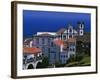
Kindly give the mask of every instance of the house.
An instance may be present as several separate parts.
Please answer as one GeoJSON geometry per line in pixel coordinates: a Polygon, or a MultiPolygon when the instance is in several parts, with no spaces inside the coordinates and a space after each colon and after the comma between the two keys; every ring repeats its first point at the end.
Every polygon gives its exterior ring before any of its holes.
{"type": "Polygon", "coordinates": [[[67,63],[67,61],[70,57],[71,55],[75,55],[76,49],[76,39],[74,38],[69,38],[69,39],[65,41],[66,40],[61,40],[57,39],[59,40],[54,40],[54,42],[56,45],[56,47],[60,48],[56,51],[59,51],[59,55],[58,52],[57,53],[59,56],[59,62],[60,60],[61,64],[63,64],[67,63]]]}
{"type": "Polygon", "coordinates": [[[52,45],[52,41],[55,37],[55,36],[49,33],[45,32],[44,32],[40,34],[38,34],[33,36],[33,42],[34,40],[33,46],[38,47],[36,48],[41,48],[42,52],[44,56],[48,57],[49,53],[50,53],[50,49],[52,45]]]}
{"type": "Polygon", "coordinates": [[[25,69],[36,68],[37,64],[37,62],[40,62],[38,61],[42,62],[40,60],[42,60],[42,54],[41,49],[34,47],[24,47],[23,50],[23,69],[25,69]],[[31,65],[31,66],[30,67],[30,65],[31,65]]]}
{"type": "Polygon", "coordinates": [[[30,41],[33,41],[32,38],[27,38],[23,39],[23,46],[26,47],[30,47],[30,41]]]}
{"type": "Polygon", "coordinates": [[[57,55],[59,55],[59,62],[63,64],[66,63],[67,59],[68,59],[68,55],[67,46],[68,45],[64,44],[64,40],[63,40],[57,39],[59,40],[54,40],[54,43],[58,49],[57,48],[57,52],[58,50],[57,55]]]}

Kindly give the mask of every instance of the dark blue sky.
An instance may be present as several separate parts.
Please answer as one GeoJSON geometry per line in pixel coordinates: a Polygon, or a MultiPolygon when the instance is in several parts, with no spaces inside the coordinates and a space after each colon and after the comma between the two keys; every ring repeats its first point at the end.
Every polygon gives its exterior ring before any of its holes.
{"type": "Polygon", "coordinates": [[[91,21],[91,15],[87,13],[79,13],[63,12],[59,12],[43,11],[37,11],[27,10],[23,10],[23,33],[24,37],[28,37],[32,36],[32,35],[37,33],[38,32],[55,32],[62,28],[67,28],[69,23],[70,24],[75,28],[77,27],[77,23],[78,21],[86,23],[85,24],[85,30],[86,32],[90,32],[91,28],[91,24],[90,19],[91,21]]]}

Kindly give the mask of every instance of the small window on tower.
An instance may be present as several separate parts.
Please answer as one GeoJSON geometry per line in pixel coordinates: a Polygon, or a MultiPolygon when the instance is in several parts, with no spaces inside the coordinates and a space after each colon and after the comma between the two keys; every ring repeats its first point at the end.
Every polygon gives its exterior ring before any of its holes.
{"type": "Polygon", "coordinates": [[[69,32],[72,32],[72,29],[70,29],[69,32]]]}

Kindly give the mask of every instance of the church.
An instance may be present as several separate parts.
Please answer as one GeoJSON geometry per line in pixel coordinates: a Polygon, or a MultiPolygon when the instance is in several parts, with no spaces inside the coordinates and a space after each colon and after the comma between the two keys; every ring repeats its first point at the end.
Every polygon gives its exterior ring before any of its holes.
{"type": "Polygon", "coordinates": [[[84,34],[84,26],[85,26],[83,22],[79,22],[77,25],[77,27],[73,27],[70,23],[66,28],[63,28],[59,30],[56,32],[37,32],[37,34],[34,34],[32,38],[28,44],[27,46],[25,45],[24,44],[24,48],[25,46],[31,48],[34,47],[35,47],[41,50],[42,56],[43,57],[48,57],[49,61],[49,65],[50,64],[54,65],[59,62],[61,64],[67,64],[67,62],[71,55],[75,55],[76,51],[76,37],[79,36],[83,36],[84,34]]]}

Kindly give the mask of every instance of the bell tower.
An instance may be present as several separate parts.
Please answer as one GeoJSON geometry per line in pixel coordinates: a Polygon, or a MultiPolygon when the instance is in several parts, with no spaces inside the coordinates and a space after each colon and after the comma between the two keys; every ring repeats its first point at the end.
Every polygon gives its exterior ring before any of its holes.
{"type": "Polygon", "coordinates": [[[83,36],[84,34],[84,22],[80,23],[79,21],[78,23],[78,34],[79,36],[83,36]]]}

